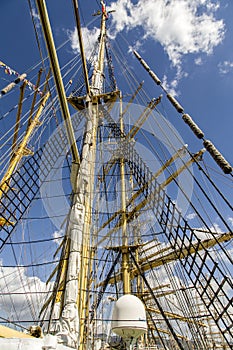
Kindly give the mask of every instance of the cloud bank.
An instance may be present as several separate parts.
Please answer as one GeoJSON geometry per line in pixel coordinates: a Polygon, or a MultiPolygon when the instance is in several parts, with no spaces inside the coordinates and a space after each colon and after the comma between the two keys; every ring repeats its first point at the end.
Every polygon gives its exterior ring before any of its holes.
{"type": "Polygon", "coordinates": [[[181,62],[182,56],[191,53],[202,53],[211,54],[214,48],[223,41],[225,33],[225,28],[223,20],[215,18],[215,15],[219,7],[219,2],[210,0],[139,0],[135,5],[132,1],[124,0],[119,0],[111,4],[110,10],[117,10],[112,15],[113,33],[114,35],[125,30],[129,31],[139,27],[142,29],[143,35],[140,41],[148,39],[152,39],[160,43],[163,47],[174,67],[180,66],[181,62]]]}
{"type": "MultiPolygon", "coordinates": [[[[214,48],[222,42],[225,36],[225,26],[223,20],[216,17],[220,6],[220,2],[215,0],[141,0],[135,1],[131,0],[116,0],[107,7],[108,11],[115,10],[110,16],[111,23],[109,36],[114,40],[119,33],[123,34],[126,39],[125,33],[135,31],[135,37],[134,48],[138,50],[144,49],[144,43],[148,40],[152,40],[160,44],[163,48],[176,72],[172,82],[168,82],[167,76],[163,76],[163,83],[166,89],[175,96],[177,87],[180,79],[188,75],[183,71],[182,62],[182,58],[188,54],[195,54],[200,56],[194,58],[194,64],[198,65],[202,64],[201,54],[205,54],[209,55],[213,52],[214,48]],[[141,37],[137,36],[139,32],[141,37]]],[[[99,29],[95,28],[90,30],[83,27],[83,35],[86,53],[88,57],[98,36],[99,29]]],[[[69,32],[72,48],[76,53],[79,52],[78,38],[76,30],[69,32]]],[[[223,64],[219,69],[224,74],[229,65],[223,64]]]]}
{"type": "Polygon", "coordinates": [[[37,319],[39,315],[38,314],[45,300],[46,294],[47,291],[52,288],[52,284],[50,282],[47,286],[46,283],[41,281],[39,277],[28,277],[26,273],[26,268],[22,267],[3,267],[0,261],[0,288],[1,292],[0,301],[0,315],[12,321],[25,320],[29,321],[30,320],[37,319]]]}

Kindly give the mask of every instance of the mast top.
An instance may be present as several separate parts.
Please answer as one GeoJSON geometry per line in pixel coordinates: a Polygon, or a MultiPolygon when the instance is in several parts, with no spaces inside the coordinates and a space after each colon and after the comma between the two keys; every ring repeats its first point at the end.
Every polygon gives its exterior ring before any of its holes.
{"type": "Polygon", "coordinates": [[[100,2],[102,7],[102,14],[105,15],[106,19],[108,15],[107,14],[105,1],[101,0],[100,2]]]}
{"type": "Polygon", "coordinates": [[[108,17],[108,14],[114,12],[115,12],[115,10],[107,11],[106,6],[106,5],[105,1],[101,0],[100,2],[102,7],[101,9],[101,13],[99,9],[97,12],[98,13],[93,14],[93,16],[100,15],[104,16],[107,21],[108,17]]]}

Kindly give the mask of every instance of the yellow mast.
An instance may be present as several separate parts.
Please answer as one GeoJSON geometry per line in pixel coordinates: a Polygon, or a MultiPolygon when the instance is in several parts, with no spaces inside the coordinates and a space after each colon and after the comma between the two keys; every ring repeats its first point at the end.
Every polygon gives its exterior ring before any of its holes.
{"type": "Polygon", "coordinates": [[[0,199],[6,191],[8,191],[10,178],[14,171],[17,165],[20,161],[25,155],[31,154],[27,147],[27,144],[35,128],[38,124],[42,111],[49,97],[50,93],[48,91],[45,96],[43,98],[41,102],[37,112],[28,129],[24,137],[17,150],[14,151],[14,155],[12,157],[7,171],[0,184],[0,199]]]}
{"type": "Polygon", "coordinates": [[[17,114],[15,126],[14,130],[14,134],[12,143],[12,147],[11,158],[12,159],[14,152],[16,148],[18,137],[19,128],[20,124],[20,120],[22,112],[22,108],[24,93],[26,85],[26,84],[24,81],[20,88],[20,97],[18,105],[18,109],[17,114]]]}
{"type": "MultiPolygon", "coordinates": [[[[126,204],[126,198],[125,173],[125,169],[124,158],[120,158],[120,164],[121,186],[121,195],[122,217],[122,270],[123,290],[124,294],[128,294],[131,292],[130,281],[129,260],[128,242],[127,231],[127,225],[126,204]]],[[[122,111],[122,96],[120,96],[120,129],[123,136],[124,131],[124,127],[122,111]]]]}
{"type": "Polygon", "coordinates": [[[65,93],[64,87],[61,75],[60,70],[59,64],[53,39],[52,32],[47,11],[46,5],[44,0],[37,0],[36,2],[41,21],[42,26],[45,39],[52,69],[58,95],[62,113],[63,118],[65,122],[65,125],[71,149],[73,162],[75,163],[79,163],[79,155],[72,125],[69,111],[65,93]]]}

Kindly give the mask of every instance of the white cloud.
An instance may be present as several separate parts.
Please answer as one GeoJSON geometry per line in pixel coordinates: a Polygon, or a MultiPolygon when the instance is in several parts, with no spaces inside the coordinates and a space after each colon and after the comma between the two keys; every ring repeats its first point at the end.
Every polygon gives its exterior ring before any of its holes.
{"type": "Polygon", "coordinates": [[[233,72],[233,61],[226,61],[222,62],[218,64],[219,72],[224,75],[224,74],[228,74],[229,72],[233,72]]]}
{"type": "MultiPolygon", "coordinates": [[[[86,27],[83,27],[82,30],[82,34],[85,50],[86,57],[88,58],[92,52],[93,49],[98,38],[99,33],[99,29],[97,28],[96,27],[90,30],[86,27]]],[[[69,37],[71,41],[71,47],[75,53],[80,53],[79,44],[77,29],[75,28],[72,32],[71,30],[67,32],[69,37]]]]}
{"type": "Polygon", "coordinates": [[[194,61],[196,65],[202,65],[203,63],[202,59],[203,58],[199,57],[194,60],[194,61]]]}
{"type": "Polygon", "coordinates": [[[29,320],[33,318],[33,317],[37,318],[39,316],[39,312],[44,302],[45,294],[46,291],[52,288],[52,284],[51,283],[46,286],[46,283],[42,282],[38,277],[31,277],[27,276],[25,267],[6,267],[0,266],[0,291],[1,289],[0,303],[1,315],[3,315],[10,320],[29,320]],[[42,294],[38,293],[42,291],[42,294]]]}
{"type": "Polygon", "coordinates": [[[224,233],[224,232],[220,226],[216,223],[214,223],[213,226],[210,227],[210,231],[207,231],[206,228],[199,228],[194,230],[195,233],[198,238],[202,240],[209,239],[213,238],[213,234],[218,235],[224,233]]]}
{"type": "Polygon", "coordinates": [[[62,229],[54,231],[53,236],[54,239],[56,244],[59,245],[60,245],[64,237],[64,231],[65,230],[62,229]]]}
{"type": "Polygon", "coordinates": [[[210,1],[208,2],[207,0],[206,5],[207,9],[211,11],[217,11],[219,9],[220,5],[217,1],[217,3],[213,3],[210,1]]]}
{"type": "Polygon", "coordinates": [[[227,220],[230,224],[233,228],[233,217],[229,217],[227,220]]]}
{"type": "MultiPolygon", "coordinates": [[[[143,51],[143,42],[147,39],[151,39],[161,44],[168,56],[173,67],[176,67],[177,72],[173,80],[169,84],[164,76],[164,82],[168,92],[177,95],[176,89],[181,78],[187,75],[182,69],[182,57],[187,54],[199,54],[204,53],[210,55],[213,51],[213,49],[223,41],[225,33],[225,28],[223,20],[215,18],[215,13],[219,8],[219,2],[211,0],[138,0],[136,4],[129,0],[117,0],[108,7],[108,10],[116,10],[111,15],[111,23],[109,36],[114,39],[119,32],[137,30],[142,33],[140,38],[138,34],[133,47],[136,51],[140,46],[143,51]]],[[[100,32],[97,28],[90,30],[83,28],[83,33],[84,41],[88,57],[100,32]]],[[[77,30],[69,32],[73,50],[79,53],[77,30]]],[[[200,58],[194,63],[201,64],[200,58]]]]}
{"type": "Polygon", "coordinates": [[[218,20],[213,16],[220,4],[214,3],[210,0],[172,0],[168,1],[164,0],[139,0],[135,6],[131,1],[125,0],[119,0],[111,4],[110,8],[117,10],[113,14],[113,23],[115,36],[119,31],[128,30],[132,30],[138,27],[142,27],[144,39],[150,38],[161,43],[168,55],[171,61],[174,66],[179,66],[183,55],[190,53],[201,53],[211,54],[214,47],[221,43],[224,37],[224,25],[223,20],[218,20]]]}
{"type": "Polygon", "coordinates": [[[172,80],[168,82],[167,76],[165,74],[162,80],[164,89],[169,93],[175,97],[179,95],[179,94],[176,89],[177,89],[179,82],[182,78],[187,76],[187,73],[183,71],[182,72],[181,66],[178,66],[176,72],[175,76],[172,80]]]}
{"type": "MultiPolygon", "coordinates": [[[[35,27],[38,29],[42,28],[41,27],[41,24],[40,17],[37,11],[37,9],[33,8],[32,7],[31,14],[32,18],[34,22],[35,27]]],[[[37,32],[39,36],[41,36],[41,32],[37,31],[39,32],[37,32]]]]}
{"type": "Polygon", "coordinates": [[[190,220],[195,219],[193,218],[197,217],[197,214],[195,213],[191,213],[187,215],[187,219],[190,220]]]}
{"type": "Polygon", "coordinates": [[[178,79],[176,79],[176,76],[172,81],[168,82],[168,79],[166,75],[165,74],[162,80],[163,82],[163,86],[165,90],[173,96],[176,97],[177,95],[176,88],[178,85],[178,79]]]}

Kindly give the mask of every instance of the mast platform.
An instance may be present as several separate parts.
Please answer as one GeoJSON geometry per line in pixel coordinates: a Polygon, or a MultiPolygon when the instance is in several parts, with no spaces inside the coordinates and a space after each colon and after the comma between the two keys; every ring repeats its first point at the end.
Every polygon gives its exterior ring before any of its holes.
{"type": "MultiPolygon", "coordinates": [[[[120,96],[120,92],[121,91],[117,90],[116,91],[105,93],[93,95],[91,96],[92,102],[93,103],[99,103],[100,99],[103,99],[104,103],[112,102],[114,103],[120,96]]],[[[78,110],[82,110],[86,108],[86,106],[85,102],[87,98],[87,96],[71,96],[67,98],[67,100],[74,108],[78,110]]]]}

